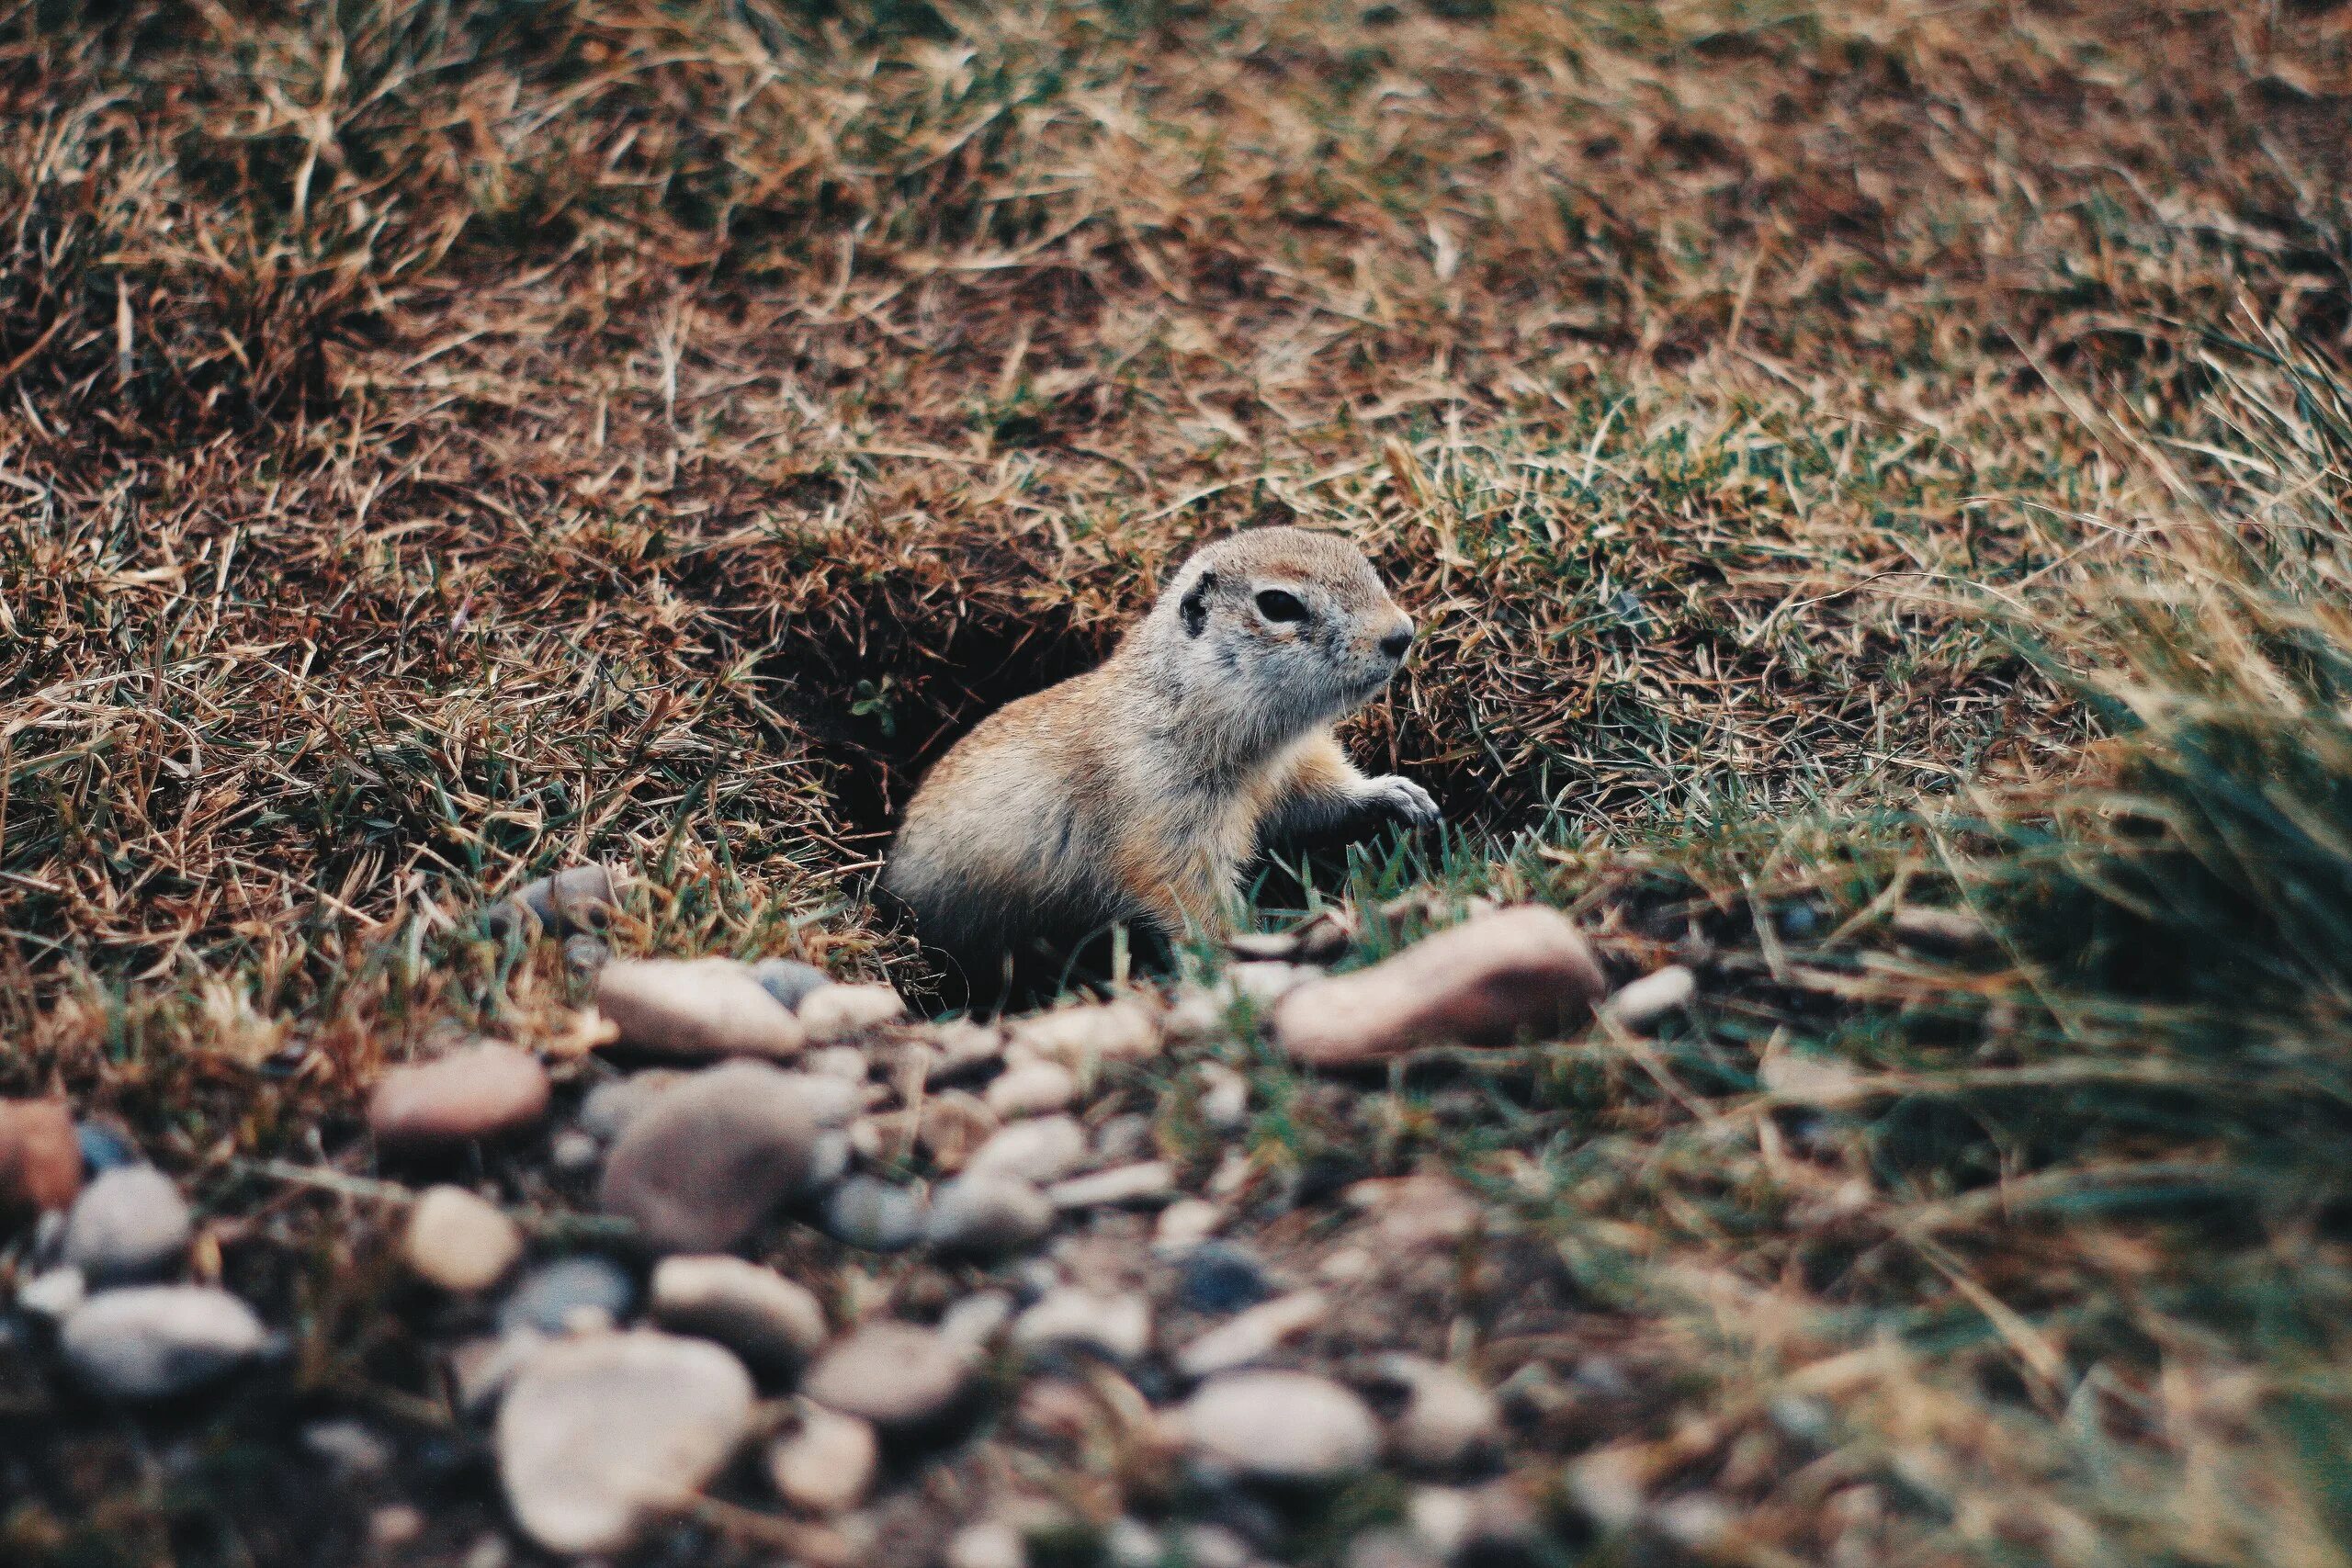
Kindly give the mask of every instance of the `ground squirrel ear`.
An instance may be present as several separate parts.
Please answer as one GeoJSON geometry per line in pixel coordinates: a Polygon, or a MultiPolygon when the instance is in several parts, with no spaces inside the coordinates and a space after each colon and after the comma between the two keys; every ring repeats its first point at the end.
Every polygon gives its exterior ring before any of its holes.
{"type": "Polygon", "coordinates": [[[1188,637],[1198,637],[1204,629],[1207,616],[1206,596],[1216,586],[1216,576],[1212,570],[1203,573],[1186,592],[1180,601],[1180,615],[1188,637]]]}

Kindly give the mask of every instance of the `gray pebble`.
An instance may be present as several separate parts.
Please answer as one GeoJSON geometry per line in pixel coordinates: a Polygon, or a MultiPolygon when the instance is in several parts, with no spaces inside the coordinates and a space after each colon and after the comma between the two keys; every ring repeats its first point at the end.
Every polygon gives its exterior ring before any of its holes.
{"type": "Polygon", "coordinates": [[[61,1328],[60,1344],[69,1366],[85,1383],[104,1394],[132,1400],[165,1398],[212,1382],[261,1353],[268,1340],[264,1325],[243,1302],[224,1291],[201,1286],[145,1286],[107,1292],[95,1296],[69,1314],[61,1328]]]}
{"type": "Polygon", "coordinates": [[[526,1329],[553,1337],[588,1326],[617,1325],[626,1319],[636,1303],[637,1289],[628,1273],[608,1259],[593,1256],[579,1256],[554,1261],[529,1272],[498,1310],[497,1322],[503,1335],[526,1329]]]}
{"type": "Polygon", "coordinates": [[[806,997],[833,982],[822,969],[802,961],[780,957],[771,957],[753,964],[753,976],[766,991],[785,1007],[797,1010],[806,997]]]}
{"type": "Polygon", "coordinates": [[[925,1234],[932,1244],[944,1251],[978,1256],[997,1256],[1017,1252],[1035,1245],[1050,1233],[1055,1220],[1055,1205],[1032,1183],[1011,1175],[983,1173],[960,1177],[944,1185],[935,1195],[925,1234]]]}
{"type": "Polygon", "coordinates": [[[175,1270],[184,1259],[194,1231],[190,1211],[171,1179],[152,1167],[130,1166],[104,1172],[83,1191],[69,1214],[63,1243],[63,1262],[79,1269],[93,1286],[156,1277],[175,1270]]]}
{"type": "Polygon", "coordinates": [[[926,1221],[923,1201],[911,1190],[866,1175],[844,1179],[831,1193],[823,1209],[825,1233],[842,1243],[874,1252],[897,1252],[913,1246],[923,1235],[926,1221]]]}

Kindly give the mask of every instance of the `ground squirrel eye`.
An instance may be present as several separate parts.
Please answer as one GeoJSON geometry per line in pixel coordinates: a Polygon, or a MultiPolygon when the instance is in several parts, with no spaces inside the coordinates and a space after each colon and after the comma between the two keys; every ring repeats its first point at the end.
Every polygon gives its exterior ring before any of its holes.
{"type": "Polygon", "coordinates": [[[1307,615],[1306,606],[1295,596],[1282,590],[1269,589],[1258,592],[1255,602],[1260,613],[1270,622],[1283,623],[1304,621],[1307,615]]]}

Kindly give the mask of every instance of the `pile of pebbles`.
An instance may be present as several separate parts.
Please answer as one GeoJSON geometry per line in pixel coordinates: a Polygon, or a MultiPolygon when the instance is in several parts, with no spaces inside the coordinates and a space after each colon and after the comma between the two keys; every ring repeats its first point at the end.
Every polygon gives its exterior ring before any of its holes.
{"type": "MultiPolygon", "coordinates": [[[[528,888],[498,919],[564,940],[593,988],[603,1047],[584,1059],[480,1039],[382,1073],[366,1106],[374,1167],[348,1182],[429,1298],[446,1402],[488,1445],[516,1529],[548,1552],[612,1555],[721,1487],[766,1516],[802,1562],[861,1563],[926,1507],[934,1560],[960,1568],[1024,1563],[1029,1541],[1084,1528],[1114,1562],[1262,1561],[1290,1505],[1389,1472],[1409,1487],[1406,1521],[1366,1533],[1351,1552],[1363,1564],[1437,1563],[1543,1529],[1538,1497],[1510,1476],[1503,1401],[1475,1370],[1339,1332],[1335,1303],[1393,1254],[1460,1245],[1479,1208],[1440,1177],[1355,1184],[1340,1206],[1380,1226],[1376,1246],[1331,1248],[1311,1274],[1224,1235],[1254,1174],[1239,1148],[1204,1168],[1158,1148],[1151,1119],[1116,1107],[1133,1085],[1179,1081],[1210,1131],[1230,1139],[1251,1117],[1250,1079],[1201,1048],[1255,1028],[1295,1063],[1325,1069],[1379,1063],[1430,1044],[1495,1044],[1585,1024],[1598,1008],[1634,1029],[1691,999],[1687,971],[1648,976],[1611,1003],[1600,964],[1566,918],[1535,906],[1490,911],[1349,975],[1318,966],[1349,948],[1326,927],[1253,942],[1216,987],[1124,995],[992,1023],[917,1021],[889,987],[839,983],[803,962],[610,957],[594,933],[617,881],[593,867],[528,888]],[[952,1518],[926,1496],[924,1471],[959,1465],[974,1446],[1024,1438],[1108,1452],[1130,1495],[1096,1495],[1093,1516],[1012,1483],[1010,1467],[952,1518]],[[582,1201],[570,1213],[527,1207],[479,1176],[481,1150],[537,1149],[582,1201]],[[1227,1499],[1215,1520],[1170,1517],[1176,1495],[1227,1499]]],[[[52,1100],[0,1102],[0,1206],[31,1220],[13,1298],[62,1375],[98,1398],[132,1404],[188,1395],[280,1354],[280,1338],[218,1276],[180,1185],[52,1100]]]]}

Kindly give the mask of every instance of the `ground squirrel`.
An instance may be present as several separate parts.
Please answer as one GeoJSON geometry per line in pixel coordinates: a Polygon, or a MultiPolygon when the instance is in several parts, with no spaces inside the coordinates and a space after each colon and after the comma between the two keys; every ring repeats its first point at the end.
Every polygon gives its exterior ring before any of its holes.
{"type": "Polygon", "coordinates": [[[1136,923],[1166,938],[1224,928],[1243,867],[1261,848],[1384,823],[1434,824],[1439,809],[1422,786],[1396,775],[1367,777],[1350,763],[1331,727],[1380,691],[1401,666],[1414,629],[1363,555],[1342,538],[1288,526],[1235,534],[1193,554],[1102,666],[1000,709],[962,739],[931,770],[908,807],[882,884],[914,917],[919,935],[979,983],[1038,949],[1064,952],[1113,923],[1136,923]]]}

